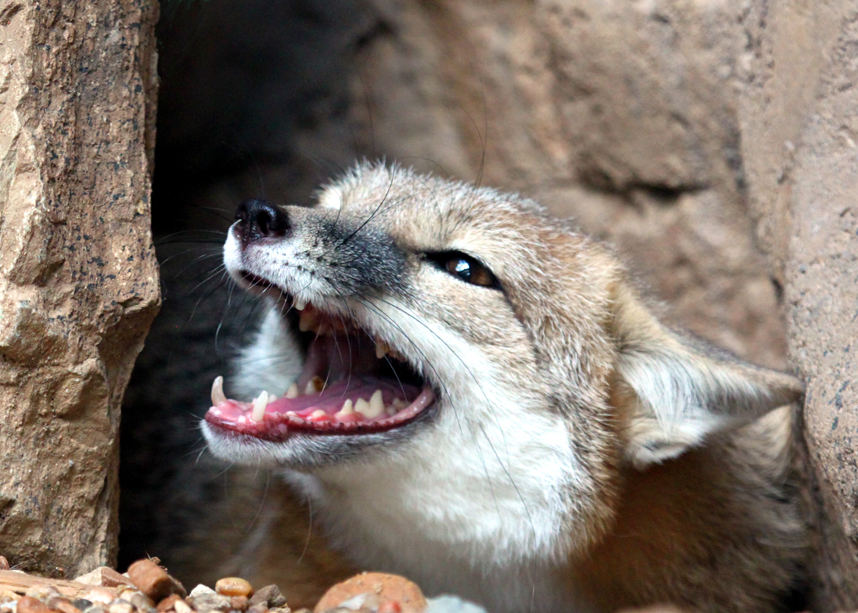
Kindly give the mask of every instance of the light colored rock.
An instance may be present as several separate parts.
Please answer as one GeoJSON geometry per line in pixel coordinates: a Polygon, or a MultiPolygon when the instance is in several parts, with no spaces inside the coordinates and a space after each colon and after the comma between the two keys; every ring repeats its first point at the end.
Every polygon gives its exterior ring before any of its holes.
{"type": "Polygon", "coordinates": [[[48,3],[27,0],[4,3],[0,11],[0,187],[0,404],[3,408],[0,432],[0,550],[21,568],[74,575],[115,560],[117,528],[117,441],[120,402],[135,359],[159,301],[159,284],[149,227],[150,154],[154,135],[155,52],[153,30],[158,6],[149,0],[48,3]]]}

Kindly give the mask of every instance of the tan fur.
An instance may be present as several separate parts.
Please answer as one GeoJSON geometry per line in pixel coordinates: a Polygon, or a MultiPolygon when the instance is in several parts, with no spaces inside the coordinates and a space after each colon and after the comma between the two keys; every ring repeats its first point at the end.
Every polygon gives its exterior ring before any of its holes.
{"type": "MultiPolygon", "coordinates": [[[[365,249],[388,240],[407,256],[400,273],[404,292],[389,280],[361,298],[399,300],[421,319],[402,317],[395,322],[419,339],[424,328],[437,330],[479,354],[485,364],[449,364],[449,398],[440,399],[437,419],[386,454],[371,455],[355,474],[348,466],[307,470],[322,502],[325,527],[353,560],[415,575],[431,591],[459,590],[497,610],[514,610],[513,599],[529,594],[525,577],[538,577],[547,594],[530,605],[533,610],[577,609],[603,611],[668,601],[690,610],[772,612],[796,580],[807,555],[802,515],[792,488],[798,477],[790,457],[793,408],[772,409],[801,399],[802,386],[794,377],[749,365],[663,326],[643,301],[612,252],[519,197],[366,164],[322,192],[317,210],[287,208],[293,229],[288,252],[254,244],[233,256],[243,267],[290,292],[307,291],[306,299],[325,310],[350,296],[327,296],[323,285],[290,281],[293,269],[335,278],[334,255],[318,244],[340,224],[360,228],[365,249]],[[454,547],[422,567],[404,552],[401,558],[368,540],[353,542],[348,519],[335,519],[363,494],[352,490],[365,474],[389,478],[392,487],[379,490],[393,506],[402,502],[389,491],[412,495],[408,462],[427,463],[427,479],[446,465],[442,454],[473,454],[475,463],[493,459],[467,438],[449,450],[443,447],[458,430],[438,435],[455,410],[460,420],[481,419],[483,427],[497,428],[492,450],[503,449],[511,437],[527,436],[521,426],[506,426],[529,411],[534,423],[563,424],[574,463],[559,492],[563,507],[546,515],[561,535],[547,553],[521,551],[500,560],[454,547]],[[458,249],[479,258],[498,276],[504,291],[475,289],[422,264],[421,252],[458,249]],[[512,408],[497,416],[470,395],[474,385],[511,395],[512,408]],[[444,578],[445,557],[485,580],[485,588],[444,578]],[[475,383],[461,372],[468,366],[478,372],[485,365],[486,378],[475,383]]],[[[282,546],[265,545],[260,566],[271,580],[296,559],[290,551],[306,536],[305,526],[286,518],[270,528],[282,546]]],[[[304,555],[302,580],[319,571],[327,583],[345,566],[324,557],[317,561],[304,555]]],[[[421,509],[404,504],[396,514],[404,537],[420,538],[408,530],[409,521],[433,529],[421,509]]],[[[514,476],[509,470],[539,462],[539,456],[522,456],[498,473],[519,485],[538,484],[530,470],[514,476]]],[[[286,465],[310,457],[307,452],[254,447],[253,453],[286,465]]],[[[386,330],[376,316],[356,302],[350,312],[367,331],[386,330]]],[[[246,461],[244,451],[207,433],[214,452],[224,458],[246,461]]],[[[436,480],[439,497],[456,494],[456,473],[436,480]]],[[[400,340],[397,347],[415,363],[430,359],[400,340]]],[[[440,347],[433,368],[457,360],[440,347]]],[[[508,501],[536,504],[517,486],[508,501]]],[[[469,551],[490,551],[490,544],[473,537],[469,551]]],[[[432,548],[445,537],[443,530],[426,537],[432,548]]],[[[516,545],[528,542],[528,535],[503,535],[516,545]]],[[[242,380],[252,382],[259,373],[245,373],[242,380]]],[[[362,520],[356,515],[353,526],[357,535],[362,520]]],[[[330,455],[337,454],[337,442],[331,439],[330,455]]]]}

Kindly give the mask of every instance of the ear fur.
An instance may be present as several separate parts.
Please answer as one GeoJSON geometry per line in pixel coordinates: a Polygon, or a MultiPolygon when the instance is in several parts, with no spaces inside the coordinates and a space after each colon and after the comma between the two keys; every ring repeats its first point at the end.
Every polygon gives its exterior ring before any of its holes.
{"type": "Polygon", "coordinates": [[[708,435],[746,424],[780,406],[798,401],[803,395],[802,383],[792,376],[742,362],[698,341],[683,337],[668,329],[656,319],[629,287],[621,283],[615,286],[613,332],[619,348],[612,399],[627,427],[626,457],[631,463],[640,468],[678,456],[688,449],[701,444],[708,435]]]}

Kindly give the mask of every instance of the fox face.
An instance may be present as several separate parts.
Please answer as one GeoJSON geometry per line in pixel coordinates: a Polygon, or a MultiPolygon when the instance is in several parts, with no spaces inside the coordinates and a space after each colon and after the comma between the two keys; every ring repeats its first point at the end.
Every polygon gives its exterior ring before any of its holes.
{"type": "MultiPolygon", "coordinates": [[[[256,200],[242,203],[224,249],[226,268],[237,283],[270,306],[254,342],[241,354],[233,387],[246,401],[228,400],[219,377],[202,427],[213,453],[229,461],[277,468],[318,506],[333,545],[365,567],[404,573],[431,592],[451,592],[485,603],[494,611],[600,609],[600,597],[583,578],[588,564],[620,523],[628,501],[628,481],[740,430],[775,408],[800,398],[801,385],[792,377],[745,364],[665,328],[647,309],[612,252],[524,198],[377,165],[363,164],[320,192],[315,208],[283,207],[256,200]]],[[[765,462],[784,464],[783,441],[765,462]]]]}

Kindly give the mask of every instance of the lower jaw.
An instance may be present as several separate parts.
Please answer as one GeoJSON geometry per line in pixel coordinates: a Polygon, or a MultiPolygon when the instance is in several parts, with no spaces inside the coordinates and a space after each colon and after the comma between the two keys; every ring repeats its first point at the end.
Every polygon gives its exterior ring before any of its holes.
{"type": "Polygon", "coordinates": [[[207,424],[221,434],[228,436],[248,437],[269,442],[285,442],[296,434],[315,436],[328,436],[335,435],[358,438],[366,435],[387,432],[398,429],[411,423],[430,409],[435,401],[435,394],[430,388],[424,387],[406,407],[392,416],[363,421],[343,421],[332,419],[328,416],[318,416],[314,419],[308,415],[303,416],[292,413],[266,413],[261,421],[250,420],[250,411],[247,407],[248,403],[240,403],[230,400],[210,408],[205,417],[207,424]]]}

